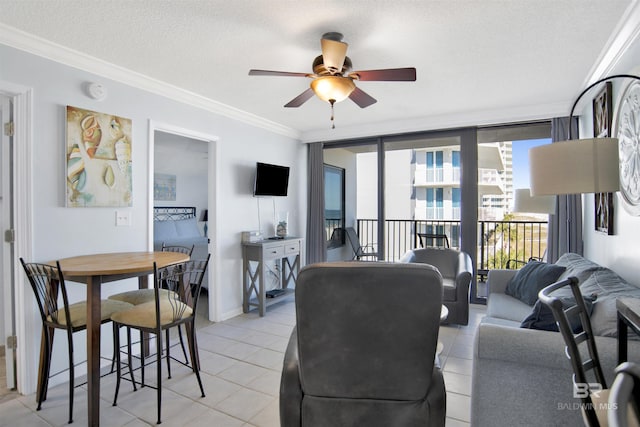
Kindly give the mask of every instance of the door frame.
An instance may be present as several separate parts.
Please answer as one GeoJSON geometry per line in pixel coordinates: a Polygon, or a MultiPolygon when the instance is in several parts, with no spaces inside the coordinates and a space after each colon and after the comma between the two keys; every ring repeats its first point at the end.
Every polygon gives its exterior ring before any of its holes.
{"type": "Polygon", "coordinates": [[[208,311],[209,320],[216,322],[221,321],[221,310],[220,303],[221,299],[219,282],[220,284],[218,262],[220,258],[219,245],[215,243],[219,235],[217,208],[219,206],[217,186],[220,171],[218,147],[219,143],[219,137],[209,134],[149,119],[149,147],[148,160],[149,164],[148,189],[148,249],[153,251],[153,219],[154,193],[153,189],[154,173],[155,131],[167,133],[203,141],[208,143],[208,187],[207,191],[208,199],[208,227],[210,239],[209,250],[211,257],[207,271],[208,277],[209,306],[208,311]]]}
{"type": "MultiPolygon", "coordinates": [[[[37,369],[28,369],[28,366],[37,366],[38,350],[38,339],[27,339],[37,335],[38,327],[38,317],[36,311],[30,305],[31,300],[27,298],[27,285],[24,274],[20,274],[20,256],[30,260],[33,256],[32,238],[33,234],[32,148],[33,142],[33,89],[31,88],[0,80],[0,95],[11,98],[14,128],[12,157],[10,160],[13,164],[13,179],[12,186],[13,202],[12,211],[15,234],[14,246],[10,269],[13,276],[14,286],[13,298],[5,301],[5,310],[8,304],[13,304],[15,319],[15,334],[18,338],[16,355],[17,377],[17,391],[22,394],[29,394],[35,391],[37,369]]],[[[6,286],[12,286],[3,280],[5,284],[1,293],[6,294],[6,286]]],[[[9,274],[3,269],[4,274],[9,274]]]]}
{"type": "MultiPolygon", "coordinates": [[[[3,339],[0,346],[5,346],[6,389],[15,389],[15,358],[16,348],[9,348],[9,337],[15,336],[15,318],[13,300],[14,289],[13,266],[12,256],[13,250],[13,242],[7,242],[3,233],[2,240],[2,256],[0,260],[3,288],[0,294],[3,298],[2,310],[0,314],[2,318],[2,330],[0,334],[3,339]]],[[[13,168],[12,151],[13,137],[4,129],[0,129],[1,154],[0,158],[3,165],[0,169],[2,176],[0,181],[2,188],[1,202],[2,212],[0,216],[0,230],[4,233],[13,229],[12,212],[13,195],[11,183],[13,179],[13,168]]],[[[4,126],[12,121],[13,103],[13,98],[0,94],[0,125],[4,126]]],[[[0,388],[5,386],[1,383],[0,388]]]]}

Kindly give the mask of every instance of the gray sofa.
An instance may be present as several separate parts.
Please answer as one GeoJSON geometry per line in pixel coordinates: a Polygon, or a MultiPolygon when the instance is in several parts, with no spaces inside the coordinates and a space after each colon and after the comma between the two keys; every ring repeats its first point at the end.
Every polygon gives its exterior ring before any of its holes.
{"type": "Polygon", "coordinates": [[[410,250],[403,255],[399,262],[410,263],[420,263],[432,265],[439,270],[443,278],[443,298],[442,302],[447,308],[449,312],[447,318],[443,323],[447,323],[463,325],[467,325],[469,317],[469,296],[470,286],[473,274],[473,267],[471,258],[467,253],[453,249],[443,248],[432,248],[430,247],[410,250]]]}
{"type": "MultiPolygon", "coordinates": [[[[488,277],[488,296],[486,316],[479,326],[475,337],[472,379],[471,420],[474,427],[552,426],[583,425],[579,399],[573,398],[572,371],[570,363],[564,352],[564,342],[559,332],[520,328],[520,324],[532,311],[532,307],[505,293],[509,279],[516,274],[516,270],[490,270],[488,277]]],[[[573,253],[563,254],[556,264],[567,268],[557,280],[572,276],[578,277],[583,295],[598,295],[590,317],[602,366],[609,386],[613,379],[617,358],[616,317],[615,301],[617,297],[624,296],[640,297],[640,289],[627,283],[612,271],[573,253]]],[[[640,361],[640,341],[629,341],[629,360],[640,361]]]]}

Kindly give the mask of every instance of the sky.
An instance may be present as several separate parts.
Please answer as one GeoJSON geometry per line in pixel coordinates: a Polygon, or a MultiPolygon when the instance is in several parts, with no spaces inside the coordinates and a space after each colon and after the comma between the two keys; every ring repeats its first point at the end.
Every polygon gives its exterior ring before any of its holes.
{"type": "Polygon", "coordinates": [[[545,139],[523,140],[517,141],[513,141],[512,148],[512,167],[513,187],[514,189],[523,188],[530,188],[529,181],[528,150],[532,147],[551,143],[551,138],[545,139]]]}

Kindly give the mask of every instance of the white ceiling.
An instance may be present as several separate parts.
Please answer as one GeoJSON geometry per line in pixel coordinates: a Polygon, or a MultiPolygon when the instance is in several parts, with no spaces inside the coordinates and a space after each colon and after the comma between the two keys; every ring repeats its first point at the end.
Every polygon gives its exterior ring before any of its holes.
{"type": "Polygon", "coordinates": [[[0,0],[0,42],[22,48],[21,39],[36,36],[49,46],[43,55],[55,58],[56,44],[98,59],[185,90],[230,107],[239,117],[255,115],[304,140],[330,139],[384,132],[494,123],[567,115],[573,100],[588,83],[609,70],[605,51],[616,46],[616,37],[630,27],[639,27],[636,0],[399,0],[393,1],[371,0],[180,0],[0,0]],[[315,97],[296,110],[282,107],[309,86],[309,78],[247,76],[250,68],[311,73],[311,63],[320,52],[320,37],[327,31],[343,32],[355,70],[416,66],[417,82],[356,82],[359,87],[377,99],[378,103],[362,110],[349,100],[336,105],[336,130],[330,130],[330,107],[315,97]]]}

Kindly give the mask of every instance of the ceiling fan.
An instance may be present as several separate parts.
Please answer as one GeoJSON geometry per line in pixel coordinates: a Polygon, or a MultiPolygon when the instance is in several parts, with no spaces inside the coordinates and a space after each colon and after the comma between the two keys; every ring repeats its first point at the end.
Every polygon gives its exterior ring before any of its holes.
{"type": "Polygon", "coordinates": [[[343,35],[337,32],[328,32],[321,37],[321,46],[322,54],[316,57],[312,64],[313,73],[275,71],[251,69],[248,75],[259,76],[274,76],[307,77],[313,79],[308,89],[283,106],[291,109],[299,107],[311,98],[314,94],[324,101],[331,103],[333,122],[333,109],[334,103],[342,101],[348,97],[360,107],[365,108],[377,102],[377,100],[356,86],[354,81],[416,81],[416,68],[402,68],[356,71],[352,71],[352,63],[350,58],[346,55],[348,44],[342,41],[343,35]]]}

